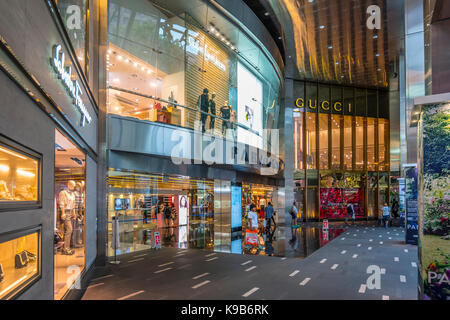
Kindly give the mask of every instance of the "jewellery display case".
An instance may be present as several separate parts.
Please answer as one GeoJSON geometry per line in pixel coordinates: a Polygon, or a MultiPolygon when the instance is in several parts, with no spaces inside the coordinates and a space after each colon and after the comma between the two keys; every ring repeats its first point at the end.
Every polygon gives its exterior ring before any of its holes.
{"type": "Polygon", "coordinates": [[[0,299],[11,299],[16,297],[24,288],[28,286],[40,277],[41,271],[40,226],[32,229],[4,234],[0,235],[0,299]]]}

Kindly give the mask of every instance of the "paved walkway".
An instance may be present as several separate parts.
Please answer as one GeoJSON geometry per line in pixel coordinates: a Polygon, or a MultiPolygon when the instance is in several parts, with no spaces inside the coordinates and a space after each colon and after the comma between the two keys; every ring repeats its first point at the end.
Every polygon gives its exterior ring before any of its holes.
{"type": "Polygon", "coordinates": [[[121,265],[96,269],[96,274],[87,289],[83,299],[203,299],[207,300],[214,299],[222,300],[229,299],[296,299],[371,299],[375,300],[390,299],[417,299],[417,247],[404,244],[404,231],[400,228],[385,229],[380,227],[350,226],[347,231],[305,259],[299,259],[217,253],[201,250],[187,250],[171,248],[165,248],[161,250],[136,253],[120,257],[121,265]],[[372,275],[367,273],[369,265],[380,272],[380,289],[367,287],[367,279],[372,275]]]}

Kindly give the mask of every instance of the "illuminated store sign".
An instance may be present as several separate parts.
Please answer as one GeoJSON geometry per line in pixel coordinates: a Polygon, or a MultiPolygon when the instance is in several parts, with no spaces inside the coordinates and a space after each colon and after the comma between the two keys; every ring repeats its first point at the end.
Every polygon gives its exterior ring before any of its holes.
{"type": "Polygon", "coordinates": [[[81,114],[82,116],[81,126],[85,126],[87,121],[88,125],[92,120],[92,119],[88,111],[81,98],[82,94],[81,88],[77,80],[72,80],[72,75],[71,66],[65,67],[65,55],[61,49],[61,45],[56,45],[53,50],[53,57],[51,60],[53,66],[59,77],[62,81],[64,85],[74,100],[74,104],[81,114]]]}
{"type": "MultiPolygon", "coordinates": [[[[346,106],[344,106],[342,102],[336,102],[333,104],[330,102],[326,100],[323,101],[318,104],[318,101],[316,100],[309,99],[307,105],[308,109],[315,109],[319,108],[319,112],[323,112],[327,113],[331,110],[332,114],[334,112],[341,114],[340,113],[344,112],[352,113],[352,106],[350,103],[346,106]]],[[[295,102],[296,107],[302,110],[305,106],[305,102],[303,98],[298,98],[295,102]]]]}

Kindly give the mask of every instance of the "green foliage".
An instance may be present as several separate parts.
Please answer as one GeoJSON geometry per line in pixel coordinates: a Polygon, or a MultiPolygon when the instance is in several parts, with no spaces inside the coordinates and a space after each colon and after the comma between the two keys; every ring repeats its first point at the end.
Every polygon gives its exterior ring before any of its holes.
{"type": "Polygon", "coordinates": [[[423,120],[423,135],[424,157],[424,172],[431,174],[436,173],[434,174],[450,173],[450,114],[447,112],[433,112],[436,111],[432,109],[424,113],[423,120]]]}

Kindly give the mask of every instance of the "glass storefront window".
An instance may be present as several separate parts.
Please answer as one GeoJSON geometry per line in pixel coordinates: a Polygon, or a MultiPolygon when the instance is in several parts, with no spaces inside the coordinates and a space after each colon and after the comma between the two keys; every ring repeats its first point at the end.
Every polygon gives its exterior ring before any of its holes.
{"type": "Polygon", "coordinates": [[[379,163],[379,171],[387,171],[388,169],[389,160],[387,160],[388,153],[387,152],[387,148],[389,139],[388,134],[389,136],[389,124],[388,120],[382,119],[378,119],[378,131],[379,143],[378,147],[379,163]]]}
{"type": "Polygon", "coordinates": [[[183,10],[170,2],[153,4],[152,0],[144,3],[136,0],[126,1],[113,0],[108,2],[108,52],[107,56],[108,90],[108,113],[154,122],[160,122],[193,129],[208,130],[215,135],[225,135],[228,128],[239,141],[262,149],[263,129],[275,126],[280,84],[278,77],[266,57],[260,54],[256,58],[251,55],[259,52],[257,46],[242,33],[232,29],[226,34],[214,27],[214,21],[208,22],[210,16],[221,15],[209,5],[205,4],[201,6],[207,13],[204,21],[199,21],[188,13],[189,9],[183,10]],[[238,54],[230,39],[239,36],[239,43],[246,43],[246,50],[238,54]],[[261,72],[246,60],[264,67],[265,72],[261,72]]]}
{"type": "Polygon", "coordinates": [[[28,155],[6,144],[0,143],[0,206],[5,203],[37,202],[39,194],[39,160],[28,155]]]}
{"type": "Polygon", "coordinates": [[[341,169],[340,168],[340,164],[341,158],[340,159],[341,149],[341,129],[343,116],[339,115],[332,115],[331,122],[331,130],[332,140],[332,169],[337,170],[341,169]]]}
{"type": "Polygon", "coordinates": [[[344,116],[344,147],[343,145],[344,151],[344,170],[352,170],[353,156],[353,150],[352,146],[353,138],[353,131],[352,127],[353,117],[349,116],[344,116]]]}
{"type": "Polygon", "coordinates": [[[303,158],[304,147],[303,146],[303,119],[304,113],[302,112],[294,111],[294,168],[297,170],[302,170],[304,169],[303,158]]]}
{"type": "Polygon", "coordinates": [[[367,118],[367,170],[372,171],[376,170],[375,147],[375,125],[376,119],[372,118],[367,118]]]}
{"type": "Polygon", "coordinates": [[[356,117],[355,120],[356,145],[355,147],[356,155],[355,153],[356,170],[363,170],[364,168],[364,149],[365,151],[364,144],[364,118],[362,117],[356,117]]]}
{"type": "Polygon", "coordinates": [[[88,47],[87,46],[87,33],[86,35],[87,28],[88,6],[88,0],[56,0],[60,15],[63,21],[78,60],[83,70],[86,72],[86,60],[88,47]]]}
{"type": "MultiPolygon", "coordinates": [[[[328,155],[329,145],[329,116],[328,114],[324,114],[318,113],[319,119],[319,168],[322,169],[328,169],[329,167],[328,155]]],[[[333,135],[334,131],[332,131],[333,135]]]]}
{"type": "Polygon", "coordinates": [[[306,133],[306,157],[307,169],[317,169],[316,160],[317,151],[316,148],[316,124],[317,114],[313,113],[307,113],[306,118],[306,123],[305,127],[306,133]]]}
{"type": "Polygon", "coordinates": [[[23,288],[39,277],[40,273],[41,258],[40,237],[40,230],[32,231],[28,231],[15,234],[10,234],[0,235],[0,300],[14,298],[19,292],[23,288]]]}
{"type": "Polygon", "coordinates": [[[55,136],[55,196],[56,202],[55,213],[55,236],[54,251],[55,255],[54,260],[54,299],[62,299],[85,267],[86,247],[85,223],[86,221],[86,155],[67,138],[56,129],[55,136]],[[72,278],[72,282],[68,280],[72,278]]]}

